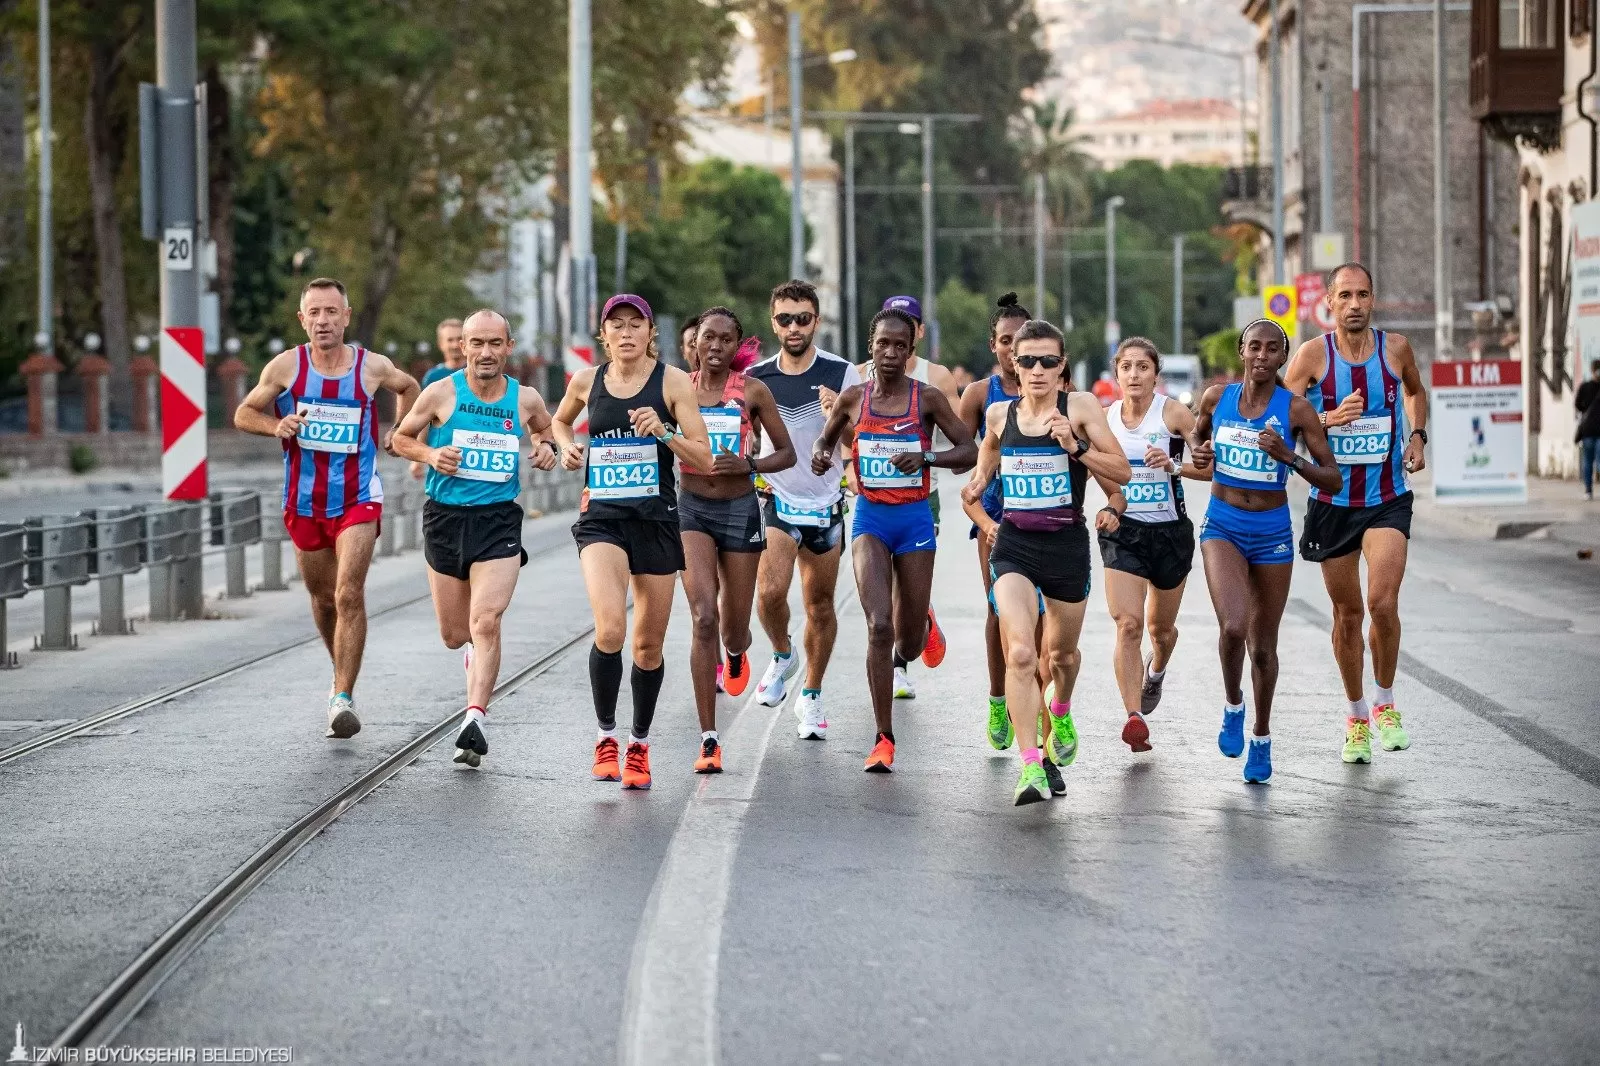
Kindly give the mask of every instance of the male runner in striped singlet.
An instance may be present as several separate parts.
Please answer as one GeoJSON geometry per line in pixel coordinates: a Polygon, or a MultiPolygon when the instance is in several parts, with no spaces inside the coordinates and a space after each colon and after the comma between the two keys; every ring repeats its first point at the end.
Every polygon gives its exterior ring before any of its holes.
{"type": "Polygon", "coordinates": [[[332,659],[334,676],[328,703],[328,738],[347,739],[361,730],[351,697],[363,657],[367,626],[364,586],[382,513],[383,487],[377,469],[376,391],[384,387],[397,394],[396,422],[404,418],[420,392],[417,382],[383,355],[343,341],[352,314],[343,283],[330,278],[316,278],[304,288],[298,316],[310,342],[274,356],[235,413],[235,426],[242,431],[281,438],[285,459],[284,518],[312,604],[313,618],[332,659]]]}

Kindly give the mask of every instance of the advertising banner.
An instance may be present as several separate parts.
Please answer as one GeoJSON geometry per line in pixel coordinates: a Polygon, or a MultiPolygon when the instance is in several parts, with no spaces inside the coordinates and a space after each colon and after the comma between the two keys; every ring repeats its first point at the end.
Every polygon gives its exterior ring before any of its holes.
{"type": "Polygon", "coordinates": [[[1521,362],[1509,360],[1437,362],[1433,363],[1430,424],[1430,459],[1436,500],[1447,504],[1524,503],[1527,498],[1525,452],[1523,426],[1524,396],[1521,362]]]}
{"type": "Polygon", "coordinates": [[[1588,377],[1588,368],[1594,359],[1600,359],[1600,201],[1591,200],[1572,207],[1570,231],[1572,236],[1571,257],[1570,321],[1574,334],[1569,345],[1574,357],[1573,380],[1579,383],[1588,377]]]}

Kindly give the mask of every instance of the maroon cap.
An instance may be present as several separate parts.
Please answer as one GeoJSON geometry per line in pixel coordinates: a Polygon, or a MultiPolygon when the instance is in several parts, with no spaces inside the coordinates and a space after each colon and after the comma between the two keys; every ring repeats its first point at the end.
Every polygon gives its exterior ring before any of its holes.
{"type": "Polygon", "coordinates": [[[654,316],[649,304],[643,297],[633,294],[624,293],[615,295],[609,299],[605,304],[600,317],[602,322],[611,316],[611,312],[620,305],[629,305],[641,313],[650,322],[654,323],[654,316]]]}

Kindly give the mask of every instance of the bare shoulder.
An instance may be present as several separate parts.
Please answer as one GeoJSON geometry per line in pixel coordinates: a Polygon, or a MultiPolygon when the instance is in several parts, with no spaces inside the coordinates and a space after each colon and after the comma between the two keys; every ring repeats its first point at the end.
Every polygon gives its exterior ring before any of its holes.
{"type": "Polygon", "coordinates": [[[285,389],[293,384],[298,368],[299,350],[297,347],[284,350],[272,358],[263,368],[260,380],[264,384],[275,385],[285,389]]]}
{"type": "Polygon", "coordinates": [[[1008,399],[993,404],[988,408],[985,416],[989,434],[997,434],[1003,431],[1006,420],[1015,401],[1008,399]]]}
{"type": "Polygon", "coordinates": [[[1309,383],[1318,380],[1318,371],[1325,355],[1325,343],[1320,337],[1302,343],[1296,350],[1285,372],[1285,377],[1296,377],[1303,376],[1309,383]]]}
{"type": "Polygon", "coordinates": [[[1105,409],[1101,404],[1098,398],[1088,392],[1074,391],[1066,394],[1068,398],[1068,414],[1075,419],[1096,420],[1105,421],[1105,409]]]}
{"type": "Polygon", "coordinates": [[[1390,333],[1385,333],[1385,355],[1392,367],[1401,368],[1416,365],[1416,355],[1408,339],[1404,334],[1390,333]]]}
{"type": "Polygon", "coordinates": [[[769,407],[776,404],[769,389],[761,380],[746,375],[744,387],[747,405],[769,407]]]}
{"type": "Polygon", "coordinates": [[[1206,389],[1199,404],[1199,412],[1204,415],[1214,410],[1220,401],[1226,386],[1222,384],[1214,384],[1206,389]]]}

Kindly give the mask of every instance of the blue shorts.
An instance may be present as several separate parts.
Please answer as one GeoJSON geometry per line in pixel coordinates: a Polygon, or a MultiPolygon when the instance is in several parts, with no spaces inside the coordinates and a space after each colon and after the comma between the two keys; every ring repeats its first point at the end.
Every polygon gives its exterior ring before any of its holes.
{"type": "Polygon", "coordinates": [[[1249,564],[1291,564],[1294,560],[1294,541],[1290,510],[1287,504],[1271,510],[1258,512],[1245,510],[1211,496],[1198,540],[1202,543],[1219,539],[1234,545],[1249,564]]]}
{"type": "Polygon", "coordinates": [[[936,544],[936,533],[930,506],[926,500],[903,504],[877,504],[863,496],[857,499],[850,536],[853,541],[865,535],[873,535],[895,556],[916,551],[934,551],[936,544]]]}

